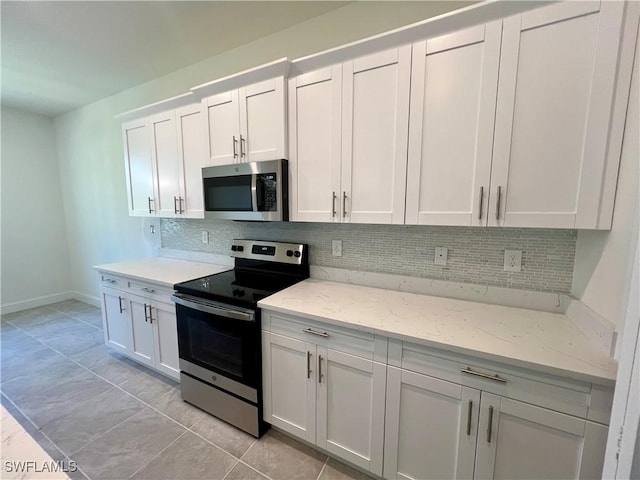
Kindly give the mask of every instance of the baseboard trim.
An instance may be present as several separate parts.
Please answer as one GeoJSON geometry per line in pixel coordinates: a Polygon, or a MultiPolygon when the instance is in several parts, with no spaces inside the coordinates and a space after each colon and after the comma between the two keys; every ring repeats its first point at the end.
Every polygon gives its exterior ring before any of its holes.
{"type": "Polygon", "coordinates": [[[62,301],[69,300],[74,298],[74,292],[70,291],[61,293],[37,297],[20,301],[0,305],[0,314],[4,315],[38,307],[44,306],[62,301]]]}
{"type": "Polygon", "coordinates": [[[96,307],[100,308],[101,306],[100,298],[95,296],[90,295],[77,291],[72,291],[73,299],[92,305],[96,307]]]}

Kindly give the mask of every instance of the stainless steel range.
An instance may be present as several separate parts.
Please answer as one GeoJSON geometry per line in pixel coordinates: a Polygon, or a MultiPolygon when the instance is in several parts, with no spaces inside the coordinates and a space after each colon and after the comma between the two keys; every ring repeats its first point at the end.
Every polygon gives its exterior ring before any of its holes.
{"type": "Polygon", "coordinates": [[[235,260],[235,269],[175,285],[175,292],[172,298],[176,304],[182,399],[257,437],[261,436],[268,427],[262,420],[261,341],[261,318],[257,301],[309,277],[307,245],[253,240],[234,240],[230,251],[235,260]]]}

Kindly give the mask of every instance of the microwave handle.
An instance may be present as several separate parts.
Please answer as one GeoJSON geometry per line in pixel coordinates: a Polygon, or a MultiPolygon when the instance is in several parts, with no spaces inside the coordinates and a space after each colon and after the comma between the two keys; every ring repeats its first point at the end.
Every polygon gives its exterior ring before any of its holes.
{"type": "Polygon", "coordinates": [[[251,191],[252,203],[253,211],[256,212],[260,211],[259,209],[258,202],[258,198],[257,191],[258,187],[257,182],[257,173],[256,175],[255,173],[251,175],[251,191]]]}

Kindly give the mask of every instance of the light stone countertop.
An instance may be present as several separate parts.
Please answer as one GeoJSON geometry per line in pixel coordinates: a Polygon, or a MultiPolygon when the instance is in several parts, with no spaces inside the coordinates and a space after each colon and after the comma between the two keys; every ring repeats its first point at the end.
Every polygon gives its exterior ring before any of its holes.
{"type": "Polygon", "coordinates": [[[161,257],[150,257],[152,258],[141,259],[108,264],[98,265],[93,267],[96,271],[104,272],[150,282],[170,287],[177,283],[230,270],[232,267],[220,265],[187,261],[161,257]]]}
{"type": "Polygon", "coordinates": [[[564,314],[547,312],[409,293],[313,279],[308,279],[260,301],[258,305],[265,309],[363,330],[389,337],[547,373],[608,386],[614,385],[617,369],[617,362],[592,345],[564,314]]]}

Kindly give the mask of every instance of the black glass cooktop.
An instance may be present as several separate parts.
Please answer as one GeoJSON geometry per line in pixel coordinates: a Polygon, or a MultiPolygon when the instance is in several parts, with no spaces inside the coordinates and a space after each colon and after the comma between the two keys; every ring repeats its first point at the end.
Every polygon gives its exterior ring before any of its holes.
{"type": "Polygon", "coordinates": [[[213,275],[177,284],[173,287],[178,292],[221,302],[233,304],[238,306],[255,307],[258,301],[305,279],[294,275],[273,274],[253,271],[231,270],[213,275]]]}

